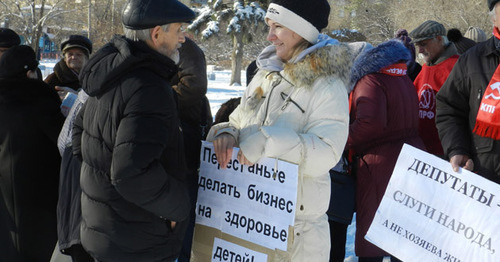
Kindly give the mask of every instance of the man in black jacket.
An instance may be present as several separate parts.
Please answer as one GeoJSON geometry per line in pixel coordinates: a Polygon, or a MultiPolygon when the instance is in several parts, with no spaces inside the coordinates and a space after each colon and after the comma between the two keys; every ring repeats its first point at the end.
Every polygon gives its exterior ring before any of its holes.
{"type": "Polygon", "coordinates": [[[191,21],[194,17],[194,12],[176,0],[130,0],[123,10],[122,18],[125,36],[117,36],[93,55],[80,74],[83,90],[90,96],[74,123],[73,136],[74,155],[83,159],[81,168],[82,210],[81,241],[84,248],[98,261],[174,261],[180,251],[190,209],[190,201],[185,184],[186,172],[182,135],[170,81],[172,76],[177,72],[178,49],[184,41],[183,23],[191,21]]]}
{"type": "Polygon", "coordinates": [[[500,94],[497,87],[500,80],[500,55],[499,51],[500,45],[500,0],[487,0],[493,24],[494,36],[488,40],[477,44],[460,57],[443,86],[437,95],[437,106],[436,123],[443,148],[454,170],[458,172],[458,167],[463,167],[500,184],[500,94]]]}

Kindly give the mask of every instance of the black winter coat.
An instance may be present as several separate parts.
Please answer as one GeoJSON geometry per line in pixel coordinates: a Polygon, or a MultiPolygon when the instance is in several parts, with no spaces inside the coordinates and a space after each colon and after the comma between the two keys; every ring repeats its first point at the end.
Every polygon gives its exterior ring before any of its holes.
{"type": "MultiPolygon", "coordinates": [[[[184,136],[184,142],[186,153],[187,166],[191,174],[197,174],[200,164],[200,155],[201,141],[203,138],[202,124],[207,134],[212,122],[212,117],[209,103],[206,96],[207,90],[207,79],[205,55],[199,46],[192,40],[186,37],[186,40],[179,49],[179,54],[180,58],[179,65],[179,72],[172,78],[171,83],[176,92],[178,104],[178,112],[182,127],[184,136]]],[[[190,180],[197,185],[197,176],[191,175],[190,180]]]]}
{"type": "Polygon", "coordinates": [[[0,261],[49,261],[57,239],[56,224],[56,210],[60,160],[60,156],[57,147],[57,138],[65,117],[60,113],[60,100],[55,91],[50,89],[43,81],[26,79],[0,79],[0,251],[0,261]]]}
{"type": "Polygon", "coordinates": [[[75,155],[83,160],[80,180],[82,192],[82,216],[81,237],[82,245],[93,257],[100,261],[173,261],[180,251],[186,224],[184,220],[188,218],[190,208],[188,192],[183,182],[186,176],[182,134],[180,128],[172,89],[169,83],[171,77],[176,73],[177,69],[173,61],[148,47],[144,42],[133,42],[118,35],[89,59],[81,74],[82,89],[90,96],[75,121],[73,132],[73,145],[75,155]],[[170,227],[170,221],[179,222],[173,231],[170,227]]]}
{"type": "Polygon", "coordinates": [[[486,41],[479,43],[461,55],[444,84],[436,96],[437,103],[436,122],[440,138],[445,154],[449,158],[458,154],[468,155],[474,162],[474,172],[500,184],[500,141],[476,135],[472,131],[475,125],[477,115],[484,92],[493,74],[500,63],[500,53],[496,46],[500,46],[500,41],[494,37],[486,41]]]}

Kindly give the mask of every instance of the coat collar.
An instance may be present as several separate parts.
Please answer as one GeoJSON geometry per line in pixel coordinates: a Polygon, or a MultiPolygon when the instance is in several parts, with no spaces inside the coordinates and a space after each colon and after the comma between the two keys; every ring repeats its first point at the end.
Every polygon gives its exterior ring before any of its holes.
{"type": "Polygon", "coordinates": [[[274,46],[266,47],[257,59],[257,64],[259,69],[267,71],[282,71],[281,75],[296,86],[301,87],[310,87],[319,77],[332,77],[337,78],[347,84],[353,60],[353,56],[352,52],[346,44],[341,44],[337,41],[324,35],[320,35],[317,43],[302,52],[288,63],[283,63],[276,55],[276,51],[274,46]]]}

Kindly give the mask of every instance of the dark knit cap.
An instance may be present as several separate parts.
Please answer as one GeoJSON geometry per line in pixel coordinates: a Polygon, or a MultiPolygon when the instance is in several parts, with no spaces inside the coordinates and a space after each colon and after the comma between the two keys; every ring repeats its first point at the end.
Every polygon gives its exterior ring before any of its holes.
{"type": "Polygon", "coordinates": [[[5,51],[0,59],[0,78],[19,78],[17,77],[25,78],[27,70],[34,70],[37,68],[38,64],[34,50],[30,46],[22,45],[17,45],[19,46],[14,46],[5,51]]]}
{"type": "Polygon", "coordinates": [[[459,54],[461,54],[468,50],[468,49],[476,44],[476,42],[463,36],[459,29],[454,28],[449,30],[447,34],[447,38],[452,42],[453,42],[459,54]]]}
{"type": "Polygon", "coordinates": [[[138,30],[153,28],[156,26],[160,26],[172,23],[190,22],[195,18],[195,13],[188,7],[176,0],[129,0],[122,11],[122,22],[125,27],[129,29],[138,30]]]}
{"type": "Polygon", "coordinates": [[[409,35],[414,40],[411,42],[416,43],[425,40],[433,38],[440,35],[442,36],[446,36],[446,31],[443,25],[442,24],[432,20],[427,20],[412,31],[411,31],[409,35]]]}
{"type": "Polygon", "coordinates": [[[488,0],[488,6],[490,11],[492,11],[494,7],[500,0],[488,0]]]}
{"type": "Polygon", "coordinates": [[[87,56],[89,56],[92,52],[92,44],[91,40],[84,36],[80,35],[70,35],[69,37],[62,41],[61,46],[61,51],[64,53],[66,49],[75,48],[79,48],[86,52],[87,56]]]}
{"type": "Polygon", "coordinates": [[[328,25],[328,19],[330,12],[330,6],[327,0],[272,0],[267,11],[266,17],[280,23],[301,36],[313,44],[317,39],[318,33],[328,25]]]}
{"type": "Polygon", "coordinates": [[[9,48],[13,46],[21,44],[20,43],[20,38],[18,34],[12,30],[8,28],[0,28],[0,47],[3,48],[9,48]]]}
{"type": "Polygon", "coordinates": [[[395,39],[397,39],[401,41],[405,46],[408,50],[409,49],[412,56],[412,60],[415,60],[416,56],[416,52],[414,44],[412,43],[412,39],[410,38],[406,29],[400,29],[396,32],[395,37],[395,39]]]}

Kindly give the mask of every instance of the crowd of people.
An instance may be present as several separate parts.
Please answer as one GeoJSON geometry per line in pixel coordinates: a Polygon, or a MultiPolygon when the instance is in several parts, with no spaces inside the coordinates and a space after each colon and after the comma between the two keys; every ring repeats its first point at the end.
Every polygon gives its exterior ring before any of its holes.
{"type": "Polygon", "coordinates": [[[247,86],[243,96],[224,104],[213,122],[207,97],[206,61],[202,49],[185,34],[185,25],[193,21],[196,13],[177,0],[129,0],[122,12],[123,35],[116,35],[105,45],[93,53],[93,41],[82,35],[71,35],[60,43],[61,58],[50,75],[42,79],[34,49],[22,44],[16,31],[0,27],[0,233],[0,261],[50,261],[54,251],[73,261],[190,261],[195,220],[201,140],[212,141],[217,161],[223,170],[231,160],[234,146],[240,149],[237,155],[239,163],[251,166],[263,158],[279,159],[299,165],[295,220],[285,261],[344,261],[346,230],[356,212],[355,252],[360,262],[401,261],[364,238],[379,206],[402,147],[406,143],[448,161],[456,172],[463,168],[500,184],[500,69],[500,0],[486,0],[493,26],[493,36],[487,40],[483,29],[471,26],[463,35],[456,27],[447,31],[442,23],[428,19],[412,30],[401,29],[390,39],[376,46],[366,42],[342,43],[320,32],[328,25],[330,6],[326,0],[271,0],[265,17],[270,45],[265,47],[248,69],[247,86]]]}

